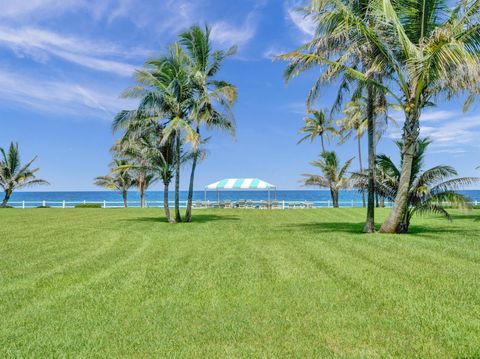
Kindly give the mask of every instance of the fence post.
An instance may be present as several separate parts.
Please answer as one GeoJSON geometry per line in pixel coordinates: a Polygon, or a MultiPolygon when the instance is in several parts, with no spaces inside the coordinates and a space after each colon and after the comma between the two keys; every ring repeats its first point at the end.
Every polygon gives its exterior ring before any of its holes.
{"type": "Polygon", "coordinates": [[[106,202],[104,199],[103,204],[103,208],[106,208],[106,202]]]}
{"type": "Polygon", "coordinates": [[[86,200],[84,200],[84,204],[86,204],[86,200]]]}
{"type": "Polygon", "coordinates": [[[282,208],[284,211],[285,207],[285,200],[283,200],[282,203],[282,208]]]}
{"type": "Polygon", "coordinates": [[[25,201],[22,201],[22,209],[25,209],[25,201]]]}
{"type": "Polygon", "coordinates": [[[62,208],[66,208],[66,204],[64,199],[63,201],[62,206],[62,208]]]}
{"type": "Polygon", "coordinates": [[[45,200],[42,202],[42,206],[45,207],[46,205],[46,201],[45,200]]]}
{"type": "Polygon", "coordinates": [[[354,207],[354,200],[352,199],[351,203],[351,207],[354,207]]]}

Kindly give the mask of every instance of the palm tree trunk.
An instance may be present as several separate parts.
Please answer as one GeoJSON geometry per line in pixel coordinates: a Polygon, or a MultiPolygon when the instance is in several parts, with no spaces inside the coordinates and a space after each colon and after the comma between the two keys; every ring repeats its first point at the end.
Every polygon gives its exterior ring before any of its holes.
{"type": "Polygon", "coordinates": [[[404,143],[402,151],[402,164],[399,185],[395,200],[391,212],[381,227],[380,232],[385,233],[393,233],[397,232],[399,226],[408,208],[408,197],[410,186],[412,170],[413,160],[415,153],[417,141],[419,133],[419,112],[418,108],[408,114],[404,125],[402,138],[403,138],[404,143]]]}
{"type": "Polygon", "coordinates": [[[5,208],[7,205],[10,198],[12,192],[8,190],[7,191],[6,189],[4,198],[0,206],[0,208],[5,208]]]}
{"type": "Polygon", "coordinates": [[[164,182],[164,192],[163,196],[164,196],[163,200],[164,204],[164,210],[166,218],[169,223],[174,223],[173,219],[171,218],[169,204],[169,182],[164,182]]]}
{"type": "Polygon", "coordinates": [[[380,207],[383,208],[385,207],[385,197],[381,195],[380,196],[380,207]]]}
{"type": "Polygon", "coordinates": [[[181,131],[177,130],[176,135],[176,161],[175,168],[176,166],[175,187],[175,222],[181,222],[180,205],[180,178],[181,156],[181,141],[180,132],[181,131]]]}
{"type": "Polygon", "coordinates": [[[140,204],[141,208],[144,208],[145,206],[145,183],[143,179],[141,179],[139,184],[140,204]]]}
{"type": "Polygon", "coordinates": [[[122,191],[122,195],[124,206],[124,208],[127,208],[128,207],[127,196],[127,191],[122,191]]]}
{"type": "Polygon", "coordinates": [[[322,153],[326,152],[325,151],[324,138],[323,133],[320,137],[321,139],[322,153]]]}
{"type": "MultiPolygon", "coordinates": [[[[360,172],[363,173],[362,153],[361,150],[361,139],[358,135],[357,137],[357,141],[358,151],[359,160],[360,172]]],[[[362,207],[365,208],[366,206],[365,195],[364,191],[362,191],[362,207]]]]}
{"type": "Polygon", "coordinates": [[[337,208],[339,207],[339,203],[338,199],[339,195],[337,190],[331,189],[330,190],[333,206],[333,208],[337,208]]]}
{"type": "Polygon", "coordinates": [[[375,208],[375,140],[374,136],[375,132],[374,98],[374,93],[373,84],[369,83],[367,85],[367,116],[368,138],[368,201],[366,222],[363,229],[363,233],[371,233],[375,232],[374,214],[375,208]]]}
{"type": "MultiPolygon", "coordinates": [[[[188,193],[187,200],[187,205],[185,219],[186,222],[191,222],[192,212],[193,191],[194,183],[194,178],[199,154],[197,149],[194,153],[190,177],[188,193]]],[[[197,127],[196,130],[197,135],[201,134],[200,133],[199,127],[197,127]]]]}

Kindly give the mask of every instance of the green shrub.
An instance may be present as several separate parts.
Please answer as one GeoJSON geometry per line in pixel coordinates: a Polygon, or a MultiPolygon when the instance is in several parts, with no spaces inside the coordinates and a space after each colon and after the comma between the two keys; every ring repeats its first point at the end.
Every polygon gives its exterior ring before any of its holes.
{"type": "Polygon", "coordinates": [[[36,208],[40,209],[43,208],[52,208],[49,206],[45,206],[41,205],[43,206],[37,206],[36,208]]]}
{"type": "Polygon", "coordinates": [[[74,207],[76,208],[102,208],[102,206],[101,204],[93,203],[89,203],[85,204],[79,204],[74,207]]]}

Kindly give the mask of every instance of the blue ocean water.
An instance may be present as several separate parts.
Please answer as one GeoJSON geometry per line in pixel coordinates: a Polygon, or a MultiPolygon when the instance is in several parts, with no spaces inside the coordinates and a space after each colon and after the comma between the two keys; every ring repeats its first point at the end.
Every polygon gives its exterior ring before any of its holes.
{"type": "MultiPolygon", "coordinates": [[[[73,203],[78,202],[83,202],[90,203],[95,202],[102,203],[103,201],[110,202],[122,202],[122,197],[118,192],[110,191],[79,191],[75,192],[14,192],[11,198],[11,203],[18,207],[22,201],[26,201],[29,207],[38,205],[42,205],[44,201],[53,205],[64,201],[73,203]]],[[[194,200],[206,200],[214,202],[218,200],[229,200],[233,201],[244,200],[260,201],[269,199],[267,191],[239,191],[219,191],[221,192],[210,191],[206,192],[206,199],[204,191],[194,191],[194,200]]],[[[328,190],[280,190],[270,192],[271,200],[276,199],[280,201],[297,201],[326,202],[330,200],[330,194],[328,190]]],[[[340,200],[344,205],[348,205],[353,201],[356,205],[361,204],[362,198],[358,191],[340,191],[340,200]]],[[[148,191],[146,194],[146,200],[152,202],[163,200],[163,191],[148,191]]],[[[480,201],[480,190],[470,190],[466,191],[460,191],[472,199],[472,201],[480,201]]],[[[131,190],[128,194],[128,201],[134,206],[139,200],[138,192],[131,190]]],[[[181,201],[186,201],[187,191],[181,191],[181,201]]],[[[170,201],[174,200],[174,193],[170,192],[170,201]]]]}

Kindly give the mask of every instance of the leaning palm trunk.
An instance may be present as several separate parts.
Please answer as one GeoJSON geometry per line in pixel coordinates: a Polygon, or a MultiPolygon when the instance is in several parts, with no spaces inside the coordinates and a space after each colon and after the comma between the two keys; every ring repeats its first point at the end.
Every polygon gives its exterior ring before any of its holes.
{"type": "Polygon", "coordinates": [[[181,222],[180,205],[180,178],[181,156],[181,143],[180,132],[181,131],[177,130],[176,137],[176,164],[175,189],[175,221],[177,222],[181,222]]]}
{"type": "Polygon", "coordinates": [[[5,191],[5,195],[1,205],[0,206],[1,208],[5,208],[7,205],[11,195],[11,191],[7,190],[5,191]]]}
{"type": "Polygon", "coordinates": [[[144,208],[145,206],[145,182],[143,178],[140,181],[139,185],[140,203],[141,208],[144,208]]]}
{"type": "Polygon", "coordinates": [[[187,204],[185,219],[186,222],[191,222],[191,218],[193,195],[194,179],[198,158],[198,151],[195,151],[193,158],[192,166],[191,171],[189,187],[188,193],[187,204]]]}
{"type": "Polygon", "coordinates": [[[375,129],[375,122],[373,85],[369,83],[367,86],[367,115],[368,137],[368,198],[367,217],[363,232],[366,233],[373,233],[375,230],[374,216],[375,206],[375,141],[374,137],[375,129]]]}
{"type": "Polygon", "coordinates": [[[333,206],[333,208],[339,208],[339,195],[338,190],[334,189],[330,189],[331,195],[333,206]]]}
{"type": "Polygon", "coordinates": [[[412,168],[419,132],[419,112],[417,108],[414,111],[407,113],[407,117],[404,125],[403,134],[404,143],[402,151],[402,162],[401,171],[398,189],[392,209],[389,215],[381,227],[380,232],[385,233],[393,233],[397,232],[404,216],[407,210],[408,201],[408,197],[412,173],[412,168]]]}
{"type": "Polygon", "coordinates": [[[163,198],[164,206],[164,210],[166,218],[169,223],[174,223],[173,219],[171,218],[169,204],[169,183],[170,182],[166,181],[164,183],[164,200],[163,198]]]}

